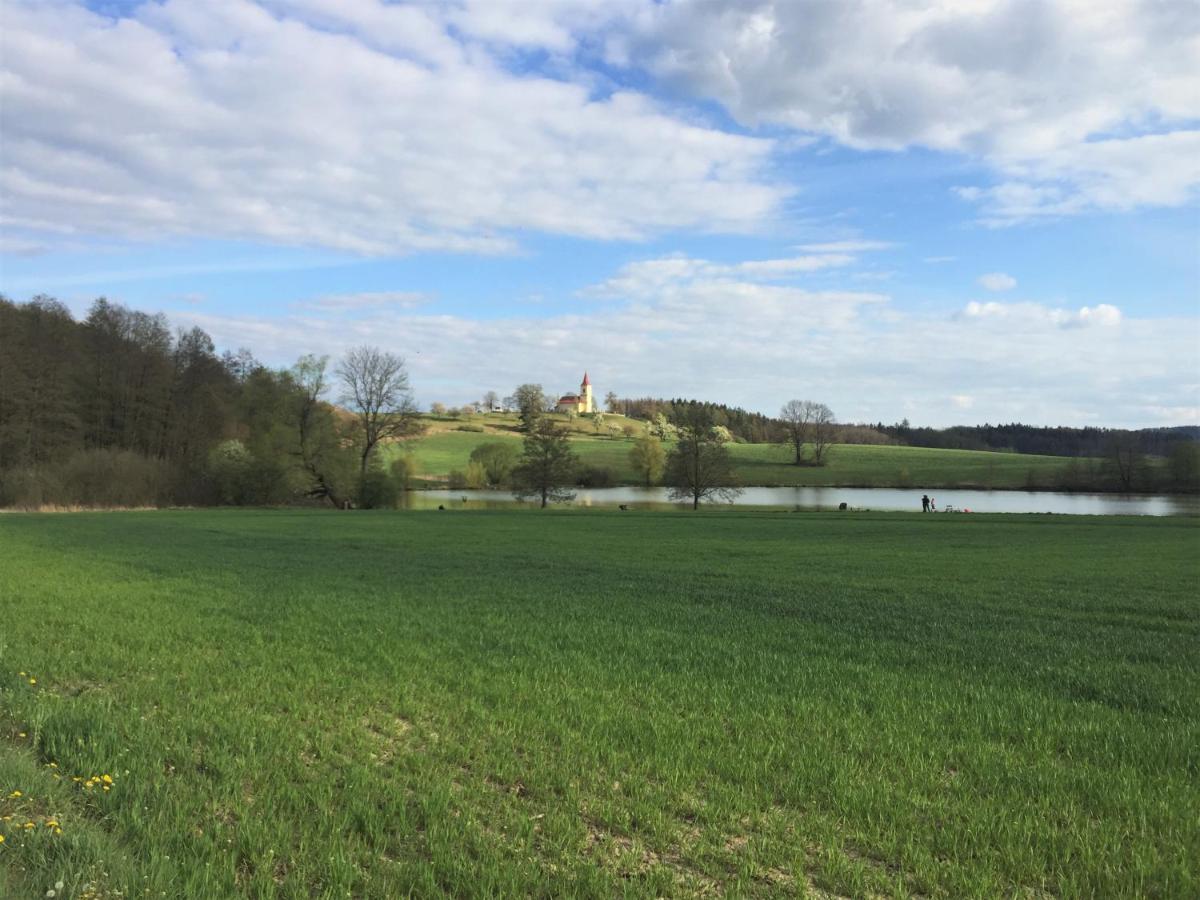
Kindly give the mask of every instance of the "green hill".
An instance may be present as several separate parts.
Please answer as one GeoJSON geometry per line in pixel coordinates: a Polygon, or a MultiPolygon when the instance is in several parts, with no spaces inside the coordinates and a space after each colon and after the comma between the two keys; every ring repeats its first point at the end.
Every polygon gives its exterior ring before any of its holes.
{"type": "MultiPolygon", "coordinates": [[[[730,448],[742,483],[747,486],[831,486],[1022,489],[1059,487],[1071,460],[1061,457],[981,451],[935,449],[886,445],[835,445],[830,450],[827,466],[793,466],[791,448],[780,444],[730,444],[730,448]]],[[[407,454],[415,461],[420,484],[430,485],[444,484],[453,470],[465,471],[472,449],[488,441],[510,441],[519,449],[521,436],[515,415],[479,415],[461,419],[424,417],[428,430],[422,437],[387,447],[389,455],[407,454]]],[[[562,420],[563,426],[571,430],[573,447],[585,466],[611,469],[614,484],[640,484],[628,458],[634,437],[596,435],[590,419],[562,420]]],[[[610,414],[605,423],[620,426],[631,425],[639,435],[645,430],[644,422],[610,414]]]]}

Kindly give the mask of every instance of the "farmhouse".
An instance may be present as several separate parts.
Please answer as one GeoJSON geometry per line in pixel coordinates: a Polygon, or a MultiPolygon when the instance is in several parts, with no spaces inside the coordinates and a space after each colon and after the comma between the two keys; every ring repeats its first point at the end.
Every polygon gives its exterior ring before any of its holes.
{"type": "Polygon", "coordinates": [[[595,411],[591,382],[585,370],[579,394],[566,394],[559,398],[556,405],[556,412],[591,413],[595,411]]]}

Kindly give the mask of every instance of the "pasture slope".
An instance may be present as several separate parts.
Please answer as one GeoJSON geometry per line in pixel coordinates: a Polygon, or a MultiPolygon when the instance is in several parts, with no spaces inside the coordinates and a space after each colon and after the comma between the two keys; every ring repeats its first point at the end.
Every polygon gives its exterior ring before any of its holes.
{"type": "Polygon", "coordinates": [[[1197,520],[707,511],[697,514],[503,510],[462,512],[185,511],[0,516],[0,896],[39,897],[61,880],[60,897],[654,897],[659,896],[1196,897],[1200,892],[1200,608],[1197,520]]]}
{"type": "MultiPolygon", "coordinates": [[[[882,445],[836,445],[829,450],[829,464],[819,467],[791,465],[792,448],[777,444],[730,444],[730,451],[741,483],[753,486],[837,486],[938,488],[1051,489],[1063,483],[1070,459],[1040,455],[882,445]]],[[[519,450],[522,441],[513,418],[475,416],[464,427],[485,429],[481,431],[457,430],[465,424],[425,418],[430,431],[419,439],[391,444],[385,450],[391,456],[406,454],[415,461],[417,477],[431,486],[444,482],[452,470],[466,470],[471,451],[481,443],[497,441],[509,442],[519,450]]],[[[571,432],[572,446],[584,465],[610,469],[617,484],[641,484],[628,458],[634,439],[626,437],[601,437],[592,432],[585,418],[572,423],[562,422],[571,432]]],[[[631,420],[612,416],[608,419],[623,423],[631,420]]],[[[635,423],[641,433],[642,423],[635,423]]]]}

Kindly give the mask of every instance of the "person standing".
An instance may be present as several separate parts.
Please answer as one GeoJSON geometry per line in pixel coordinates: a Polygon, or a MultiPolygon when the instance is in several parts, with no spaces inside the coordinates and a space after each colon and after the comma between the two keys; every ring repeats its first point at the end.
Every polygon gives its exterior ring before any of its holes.
{"type": "Polygon", "coordinates": [[[930,498],[930,512],[936,512],[936,502],[934,498],[930,498]]]}
{"type": "Polygon", "coordinates": [[[921,500],[922,504],[922,509],[923,513],[928,513],[930,510],[930,497],[926,494],[923,495],[921,500]]]}

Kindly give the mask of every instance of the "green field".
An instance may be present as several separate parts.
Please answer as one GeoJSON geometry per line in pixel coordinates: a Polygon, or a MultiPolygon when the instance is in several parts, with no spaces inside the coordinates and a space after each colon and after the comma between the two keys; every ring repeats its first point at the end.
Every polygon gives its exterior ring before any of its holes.
{"type": "MultiPolygon", "coordinates": [[[[793,455],[790,446],[763,444],[729,444],[741,483],[750,486],[807,486],[1025,489],[1031,487],[1056,487],[1068,462],[1066,458],[1026,454],[921,448],[904,446],[836,445],[830,449],[828,464],[820,467],[792,465],[793,455]]],[[[388,454],[408,453],[416,460],[418,476],[430,485],[444,481],[452,470],[466,470],[471,451],[482,442],[509,441],[519,448],[521,439],[514,416],[473,416],[467,424],[486,429],[482,432],[455,430],[462,424],[430,419],[431,431],[419,439],[387,447],[388,454]]],[[[610,468],[619,484],[640,484],[628,458],[634,440],[624,437],[613,438],[596,436],[585,418],[571,423],[573,447],[584,465],[610,468]]],[[[632,421],[614,415],[608,420],[622,424],[632,421]]]]}
{"type": "Polygon", "coordinates": [[[466,512],[181,511],[0,516],[0,897],[40,897],[61,879],[60,897],[718,896],[1194,897],[1200,894],[1200,526],[1195,519],[746,512],[726,509],[697,514],[511,510],[466,512]]]}

